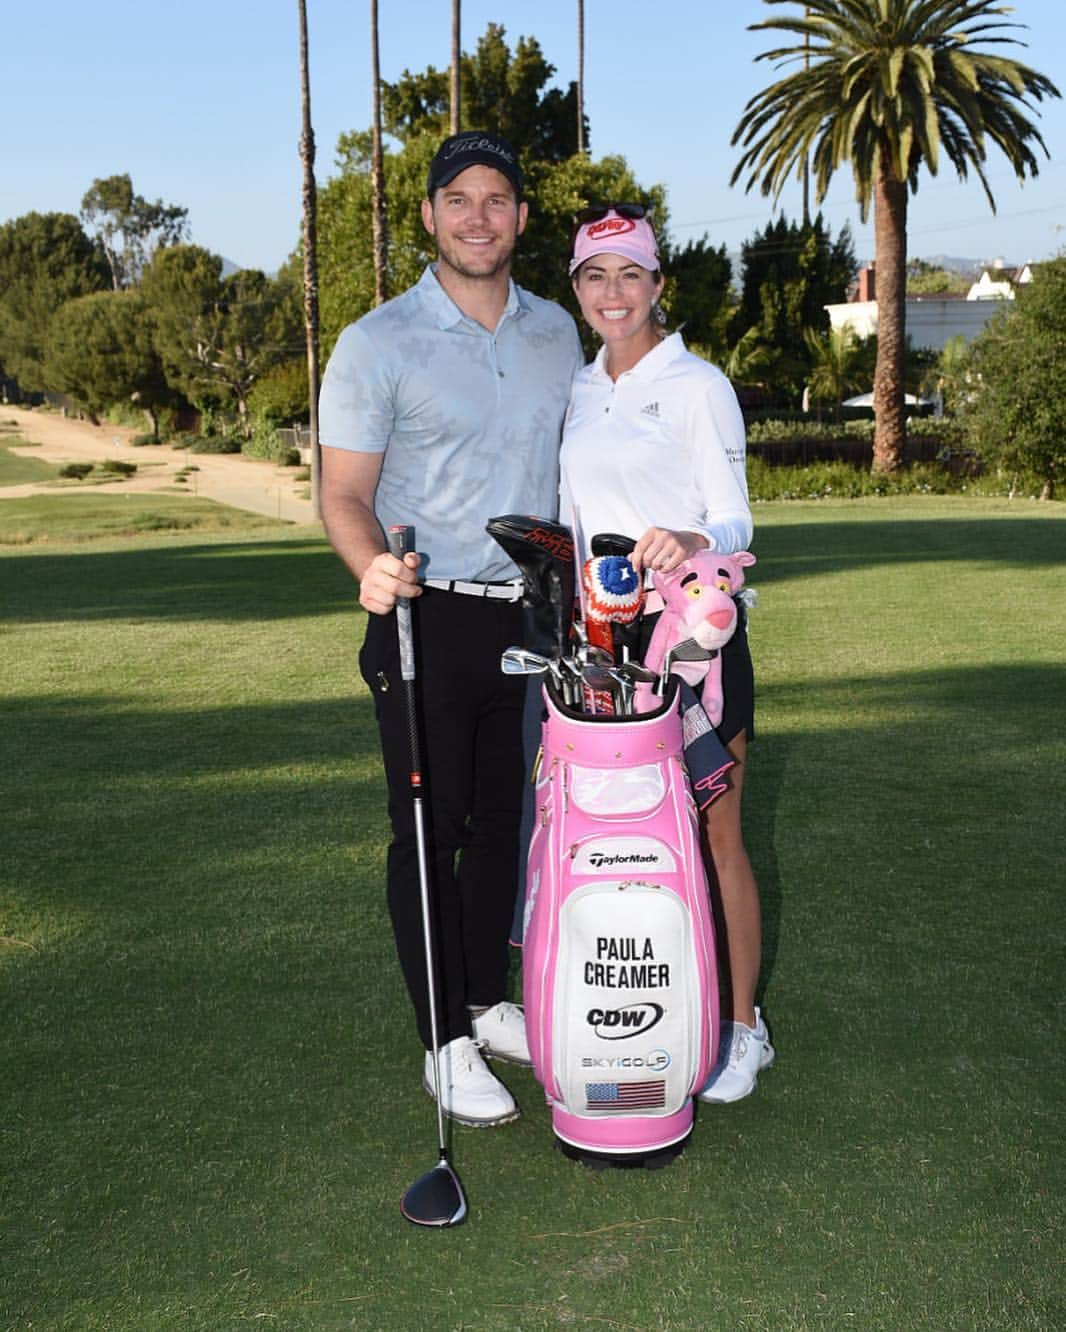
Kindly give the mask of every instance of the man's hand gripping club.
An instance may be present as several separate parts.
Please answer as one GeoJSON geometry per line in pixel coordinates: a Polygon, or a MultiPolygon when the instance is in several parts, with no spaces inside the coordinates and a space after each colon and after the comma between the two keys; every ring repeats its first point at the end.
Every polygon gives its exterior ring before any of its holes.
{"type": "Polygon", "coordinates": [[[387,551],[383,551],[375,557],[366,568],[360,581],[359,602],[369,613],[386,614],[393,610],[399,598],[414,598],[421,595],[422,589],[417,580],[417,574],[420,558],[417,552],[408,552],[401,560],[387,551]]]}

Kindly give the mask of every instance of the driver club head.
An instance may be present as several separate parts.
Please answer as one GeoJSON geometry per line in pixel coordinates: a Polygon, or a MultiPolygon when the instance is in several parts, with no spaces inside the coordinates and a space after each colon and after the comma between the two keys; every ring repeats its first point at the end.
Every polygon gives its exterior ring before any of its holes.
{"type": "Polygon", "coordinates": [[[467,1204],[461,1182],[443,1153],[438,1164],[411,1184],[401,1199],[401,1212],[405,1219],[413,1224],[428,1227],[444,1228],[459,1224],[467,1215],[467,1204]]]}

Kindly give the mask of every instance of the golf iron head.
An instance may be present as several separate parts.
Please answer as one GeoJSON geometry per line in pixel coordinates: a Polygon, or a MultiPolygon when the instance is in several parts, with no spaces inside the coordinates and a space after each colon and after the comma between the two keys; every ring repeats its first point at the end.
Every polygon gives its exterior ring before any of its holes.
{"type": "Polygon", "coordinates": [[[547,672],[552,664],[548,658],[529,649],[519,646],[506,648],[501,657],[501,670],[504,675],[538,675],[547,672]]]}

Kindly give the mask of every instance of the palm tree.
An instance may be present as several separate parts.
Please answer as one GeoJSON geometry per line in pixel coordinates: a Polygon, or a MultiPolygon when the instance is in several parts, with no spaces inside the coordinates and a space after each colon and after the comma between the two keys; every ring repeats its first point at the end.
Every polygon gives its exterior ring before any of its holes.
{"type": "Polygon", "coordinates": [[[812,152],[817,201],[824,201],[833,172],[845,161],[851,165],[863,221],[873,198],[875,237],[875,292],[878,308],[878,352],[874,383],[875,431],[874,468],[892,471],[901,464],[905,433],[903,365],[908,191],[916,190],[922,165],[935,175],[943,152],[962,180],[973,169],[994,212],[996,206],[985,173],[988,140],[1004,153],[1020,181],[1039,172],[1031,142],[1048,151],[1028,112],[1033,101],[1061,95],[1050,79],[997,52],[978,51],[974,42],[1024,45],[1003,30],[1022,26],[1001,21],[1011,8],[986,0],[807,0],[803,14],[751,24],[752,30],[775,29],[798,36],[799,44],[762,52],[758,58],[803,65],[748,101],[731,143],[744,147],[730,183],[747,174],[746,190],[758,183],[763,194],[778,197],[789,175],[801,175],[803,162],[812,152]]]}
{"type": "Polygon", "coordinates": [[[584,116],[584,0],[577,0],[578,48],[577,93],[577,154],[584,154],[586,150],[584,116]]]}
{"type": "Polygon", "coordinates": [[[300,142],[300,153],[303,165],[302,216],[304,306],[309,405],[309,425],[311,460],[311,493],[314,516],[319,516],[320,476],[320,450],[318,432],[319,351],[318,339],[319,329],[317,262],[316,189],[314,172],[315,144],[311,118],[306,0],[298,0],[300,40],[300,65],[302,130],[300,142]]]}
{"type": "Polygon", "coordinates": [[[780,358],[780,352],[763,341],[760,328],[754,325],[747,329],[721,362],[722,371],[732,383],[747,387],[765,388],[768,374],[780,358]]]}
{"type": "Polygon", "coordinates": [[[375,280],[375,304],[380,305],[388,298],[387,270],[387,222],[382,140],[382,120],[378,12],[377,0],[371,0],[372,126],[371,180],[372,184],[372,238],[375,280]]]}
{"type": "Polygon", "coordinates": [[[949,415],[954,414],[970,380],[971,368],[971,349],[961,334],[947,339],[935,364],[927,370],[920,386],[923,393],[934,398],[939,394],[942,410],[949,415]]]}
{"type": "Polygon", "coordinates": [[[451,19],[451,58],[450,81],[450,134],[454,135],[460,132],[461,109],[460,98],[461,29],[461,0],[452,0],[451,19]]]}
{"type": "Polygon", "coordinates": [[[861,345],[850,328],[830,329],[827,335],[823,336],[808,327],[804,332],[804,339],[811,361],[808,383],[811,399],[834,402],[836,420],[840,421],[845,394],[863,387],[866,374],[863,365],[863,354],[861,345]]]}

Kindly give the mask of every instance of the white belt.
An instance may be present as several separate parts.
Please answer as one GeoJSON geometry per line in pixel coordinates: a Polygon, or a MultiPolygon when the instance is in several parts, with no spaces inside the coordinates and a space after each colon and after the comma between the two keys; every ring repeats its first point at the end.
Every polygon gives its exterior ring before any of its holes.
{"type": "Polygon", "coordinates": [[[515,580],[508,582],[483,582],[426,578],[423,584],[428,587],[466,595],[513,602],[522,598],[524,587],[522,580],[515,580]]]}

